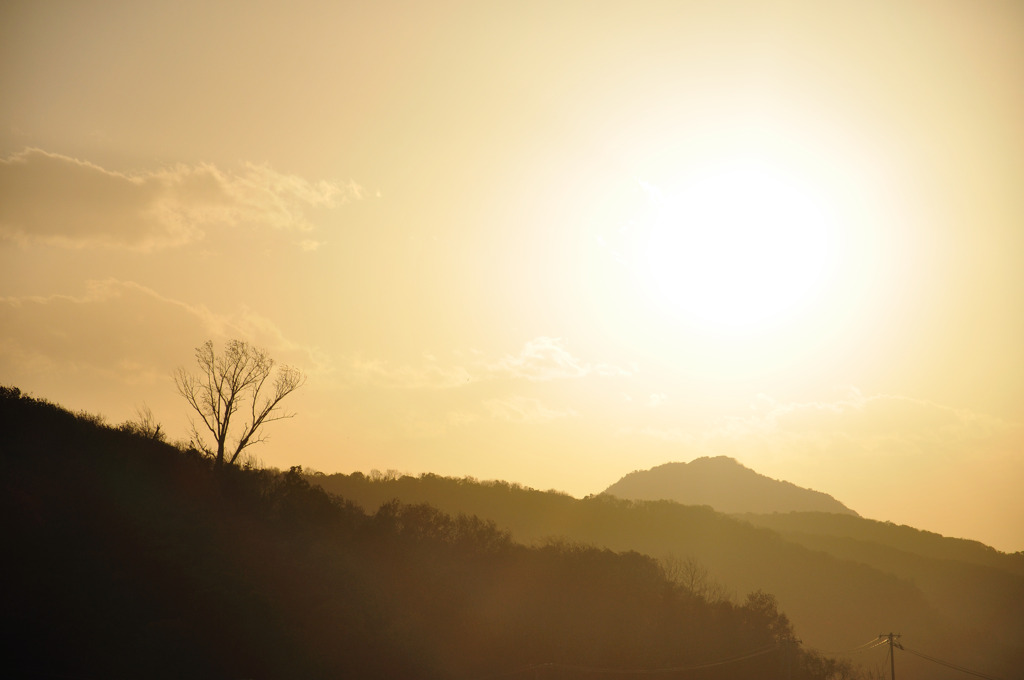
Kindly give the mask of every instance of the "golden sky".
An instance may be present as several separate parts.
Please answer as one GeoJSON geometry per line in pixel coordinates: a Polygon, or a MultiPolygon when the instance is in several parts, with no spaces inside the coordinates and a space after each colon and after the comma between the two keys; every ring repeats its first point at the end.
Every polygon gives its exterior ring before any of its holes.
{"type": "Polygon", "coordinates": [[[728,454],[764,474],[829,493],[865,516],[976,539],[1010,552],[1024,549],[1024,176],[1024,9],[1016,2],[297,2],[73,2],[9,0],[0,5],[0,382],[119,423],[146,403],[176,439],[187,434],[187,409],[170,376],[206,339],[246,338],[308,373],[308,384],[290,399],[297,418],[273,425],[257,453],[271,467],[301,464],[328,472],[379,469],[503,479],[580,496],[598,492],[630,471],[704,455],[728,454]]]}

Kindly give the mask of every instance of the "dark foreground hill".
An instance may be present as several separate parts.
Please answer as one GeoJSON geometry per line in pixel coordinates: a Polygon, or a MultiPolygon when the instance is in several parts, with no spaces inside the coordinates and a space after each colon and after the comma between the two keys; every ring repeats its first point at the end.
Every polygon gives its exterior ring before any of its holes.
{"type": "Polygon", "coordinates": [[[648,470],[631,472],[606,489],[604,493],[631,500],[671,500],[688,505],[707,505],[723,513],[765,513],[803,511],[837,513],[856,515],[856,513],[829,495],[762,475],[725,456],[698,458],[689,463],[675,462],[658,466],[648,470]]]}
{"type": "Polygon", "coordinates": [[[428,505],[385,502],[369,512],[311,485],[300,471],[218,469],[194,451],[185,451],[21,395],[13,388],[0,388],[0,485],[0,528],[4,540],[2,629],[4,677],[29,678],[590,678],[674,667],[673,677],[701,680],[744,678],[815,680],[850,677],[845,667],[802,648],[773,597],[757,590],[737,604],[709,597],[691,581],[671,580],[653,559],[636,552],[619,553],[563,541],[526,548],[492,522],[467,514],[448,514],[428,505]]]}
{"type": "MultiPolygon", "coordinates": [[[[719,583],[703,583],[707,593],[742,593],[759,588],[772,592],[793,623],[796,634],[808,647],[839,652],[854,650],[847,658],[870,674],[889,676],[885,648],[866,649],[859,646],[883,632],[902,633],[905,648],[999,678],[1018,678],[1024,663],[1024,554],[1007,555],[977,543],[948,538],[848,515],[814,513],[732,517],[703,506],[687,506],[667,501],[627,501],[604,495],[577,499],[555,492],[543,492],[505,483],[425,476],[354,475],[315,475],[307,478],[372,510],[389,499],[432,504],[448,512],[472,513],[511,530],[514,539],[530,543],[558,537],[617,550],[634,550],[657,557],[673,555],[684,565],[698,564],[719,583]]],[[[960,672],[908,652],[897,652],[898,676],[904,680],[933,680],[965,677],[960,672]]]]}

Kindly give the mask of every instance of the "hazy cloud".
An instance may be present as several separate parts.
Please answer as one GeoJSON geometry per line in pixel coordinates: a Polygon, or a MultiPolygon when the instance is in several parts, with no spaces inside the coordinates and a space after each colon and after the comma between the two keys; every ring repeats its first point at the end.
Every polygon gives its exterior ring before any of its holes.
{"type": "Polygon", "coordinates": [[[572,409],[561,411],[549,408],[536,398],[517,396],[513,396],[505,398],[485,400],[484,405],[494,419],[525,424],[539,424],[549,422],[553,420],[578,415],[572,409]]]}
{"type": "Polygon", "coordinates": [[[1008,533],[1024,531],[1024,505],[1018,487],[1024,471],[1024,426],[991,415],[899,395],[864,395],[853,389],[845,397],[829,402],[780,403],[761,396],[747,417],[725,420],[696,445],[702,455],[729,454],[766,474],[830,492],[861,513],[955,536],[966,536],[1006,546],[1008,533]]]}
{"type": "Polygon", "coordinates": [[[866,516],[906,523],[916,527],[1007,545],[1007,532],[1024,532],[1024,503],[1017,487],[1024,473],[1024,426],[987,414],[900,395],[865,395],[853,388],[846,394],[831,401],[781,402],[762,395],[755,400],[747,414],[719,420],[706,430],[671,427],[622,428],[619,435],[648,437],[668,444],[674,460],[688,461],[701,456],[729,455],[763,474],[827,492],[866,516]]]}
{"type": "Polygon", "coordinates": [[[621,428],[617,431],[619,435],[628,435],[637,434],[675,444],[681,444],[690,447],[696,448],[700,442],[700,437],[679,427],[660,427],[650,426],[639,428],[630,426],[621,428]]]}
{"type": "Polygon", "coordinates": [[[201,338],[204,330],[203,310],[167,302],[151,291],[135,284],[115,281],[91,282],[83,294],[0,298],[0,361],[5,373],[19,377],[51,373],[67,375],[84,373],[126,383],[148,382],[165,377],[172,366],[167,360],[181,351],[173,347],[176,338],[191,335],[201,338]]]}
{"type": "Polygon", "coordinates": [[[103,374],[108,379],[130,383],[166,380],[174,366],[189,362],[191,348],[208,339],[242,338],[268,348],[277,359],[298,364],[307,372],[319,371],[323,358],[317,351],[300,346],[288,339],[272,321],[244,307],[229,314],[216,313],[202,305],[192,305],[167,297],[152,289],[130,281],[108,280],[89,282],[81,295],[0,297],[0,367],[5,375],[17,377],[50,372],[103,374]]]}
{"type": "Polygon", "coordinates": [[[591,364],[572,355],[565,347],[561,339],[542,336],[526,342],[519,354],[505,356],[496,361],[487,361],[481,353],[474,351],[468,356],[460,355],[461,363],[446,365],[430,354],[424,354],[425,363],[418,365],[396,365],[384,360],[356,357],[350,361],[349,367],[355,382],[376,384],[382,387],[409,389],[446,389],[493,379],[503,378],[533,381],[546,381],[581,378],[589,376],[609,377],[631,375],[630,371],[607,364],[591,364]]]}
{"type": "Polygon", "coordinates": [[[762,395],[752,406],[752,415],[723,420],[705,441],[753,440],[778,448],[839,451],[854,448],[861,452],[881,454],[893,453],[935,456],[944,453],[959,453],[971,448],[1008,447],[1021,435],[1021,427],[992,416],[963,409],[957,409],[927,401],[898,395],[865,396],[854,388],[845,398],[828,402],[780,403],[762,395]]]}
{"type": "Polygon", "coordinates": [[[761,466],[804,463],[815,467],[826,464],[836,464],[847,470],[875,471],[893,466],[908,470],[915,466],[935,467],[970,460],[1011,460],[1024,445],[1024,426],[989,415],[899,395],[864,396],[854,388],[844,397],[831,401],[782,403],[761,394],[752,404],[749,414],[719,419],[705,430],[657,425],[624,427],[619,430],[620,435],[640,435],[679,445],[681,460],[700,456],[728,455],[761,466]]]}
{"type": "Polygon", "coordinates": [[[386,360],[376,359],[366,359],[357,357],[351,360],[349,366],[351,377],[358,384],[370,384],[380,387],[402,389],[446,389],[464,385],[479,379],[470,370],[462,366],[442,366],[432,361],[420,366],[396,365],[386,360]]]}
{"type": "MultiPolygon", "coordinates": [[[[182,165],[134,174],[111,171],[83,160],[31,148],[0,160],[0,239],[24,243],[42,243],[67,247],[112,247],[149,250],[180,245],[201,239],[205,229],[215,226],[245,224],[309,232],[308,210],[318,207],[331,207],[362,196],[364,190],[354,183],[312,182],[300,177],[278,173],[265,165],[245,164],[239,172],[226,172],[210,164],[182,165]]],[[[304,249],[317,241],[306,239],[304,249]]]]}

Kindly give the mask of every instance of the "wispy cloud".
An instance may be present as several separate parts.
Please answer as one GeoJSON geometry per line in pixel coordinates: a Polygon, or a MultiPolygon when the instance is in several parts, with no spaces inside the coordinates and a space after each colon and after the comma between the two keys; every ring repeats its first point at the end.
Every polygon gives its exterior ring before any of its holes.
{"type": "Polygon", "coordinates": [[[461,356],[459,361],[446,364],[432,355],[424,355],[424,362],[417,365],[399,365],[379,359],[352,358],[349,365],[352,379],[360,384],[375,384],[381,387],[407,389],[446,389],[491,380],[505,379],[535,382],[585,378],[627,376],[635,372],[635,368],[627,369],[604,363],[594,364],[583,360],[569,352],[564,341],[558,338],[541,336],[526,342],[518,354],[508,354],[496,360],[488,360],[479,352],[469,352],[470,356],[461,356]]]}
{"type": "Polygon", "coordinates": [[[568,350],[564,339],[541,336],[527,342],[518,354],[506,356],[487,367],[492,375],[524,379],[532,381],[544,381],[569,378],[580,378],[591,375],[608,376],[623,376],[631,374],[629,370],[607,364],[591,364],[572,355],[568,350]]]}
{"type": "MultiPolygon", "coordinates": [[[[72,248],[96,247],[150,250],[178,246],[202,239],[207,229],[221,226],[246,225],[304,232],[312,230],[307,213],[314,208],[331,207],[362,197],[363,189],[353,182],[310,181],[300,177],[278,173],[266,165],[246,164],[237,172],[224,171],[211,164],[183,165],[130,174],[112,171],[84,160],[30,148],[0,160],[0,239],[22,243],[39,243],[72,248]]],[[[304,249],[318,241],[304,239],[304,249]]]]}

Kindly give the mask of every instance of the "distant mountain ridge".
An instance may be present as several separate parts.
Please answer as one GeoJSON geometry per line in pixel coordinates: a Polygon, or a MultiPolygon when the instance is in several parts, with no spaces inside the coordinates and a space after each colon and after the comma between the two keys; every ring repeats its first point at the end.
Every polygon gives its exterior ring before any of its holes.
{"type": "MultiPolygon", "coordinates": [[[[624,500],[604,493],[579,499],[555,491],[540,491],[507,482],[449,478],[428,473],[418,476],[348,474],[310,474],[306,479],[373,512],[394,498],[408,504],[428,504],[453,515],[477,515],[510,530],[514,539],[527,545],[578,544],[696,562],[732,599],[759,588],[776,596],[804,643],[820,650],[848,650],[882,630],[901,630],[906,646],[1000,678],[1018,677],[1024,658],[1024,553],[1005,554],[975,541],[944,537],[908,527],[832,512],[802,512],[728,515],[700,505],[688,505],[666,500],[624,500]]],[[[896,661],[902,680],[956,680],[963,676],[956,670],[944,670],[907,652],[896,661]]],[[[869,669],[861,677],[884,677],[867,673],[886,651],[858,649],[847,658],[869,669]]]]}
{"type": "Polygon", "coordinates": [[[764,476],[743,465],[731,457],[718,456],[698,458],[689,463],[671,462],[647,470],[631,472],[607,488],[603,493],[629,500],[669,500],[688,505],[707,505],[722,513],[731,514],[750,513],[759,514],[797,512],[823,512],[859,516],[857,513],[828,494],[764,476]]]}

